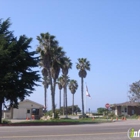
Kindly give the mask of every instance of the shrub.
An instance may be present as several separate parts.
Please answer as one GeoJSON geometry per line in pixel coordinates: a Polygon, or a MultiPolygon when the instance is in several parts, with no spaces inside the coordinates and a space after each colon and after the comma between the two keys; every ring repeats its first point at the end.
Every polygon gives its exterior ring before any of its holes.
{"type": "Polygon", "coordinates": [[[124,115],[122,114],[117,117],[121,118],[125,116],[124,115]]]}
{"type": "Polygon", "coordinates": [[[92,113],[92,115],[98,116],[102,115],[101,116],[104,114],[98,113],[92,113]]]}
{"type": "Polygon", "coordinates": [[[48,116],[52,117],[52,111],[47,111],[49,112],[44,113],[44,116],[48,116]]]}
{"type": "Polygon", "coordinates": [[[59,117],[59,112],[57,110],[55,113],[55,118],[58,119],[59,117]]]}
{"type": "Polygon", "coordinates": [[[84,115],[79,115],[79,119],[84,118],[89,118],[89,115],[88,117],[85,113],[84,115]]]}
{"type": "Polygon", "coordinates": [[[113,113],[108,114],[109,117],[115,117],[115,114],[113,113]]]}
{"type": "Polygon", "coordinates": [[[4,119],[2,121],[3,124],[7,124],[11,123],[11,121],[4,119]]]}
{"type": "Polygon", "coordinates": [[[138,115],[134,114],[135,115],[130,116],[130,118],[135,119],[133,118],[138,118],[138,115]]]}

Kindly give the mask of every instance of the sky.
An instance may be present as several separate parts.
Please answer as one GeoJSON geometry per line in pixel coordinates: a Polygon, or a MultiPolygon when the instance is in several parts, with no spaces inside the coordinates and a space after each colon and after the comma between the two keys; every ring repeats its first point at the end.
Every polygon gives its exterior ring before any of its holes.
{"type": "MultiPolygon", "coordinates": [[[[77,58],[87,58],[90,62],[91,66],[91,70],[87,72],[87,76],[83,82],[87,84],[88,90],[92,98],[85,97],[86,110],[91,109],[89,110],[94,111],[100,107],[105,107],[106,103],[112,104],[116,103],[120,103],[128,101],[127,95],[129,90],[129,85],[136,81],[140,80],[140,42],[140,0],[68,0],[5,0],[0,0],[0,18],[5,20],[10,16],[12,25],[10,29],[14,31],[14,35],[18,37],[24,34],[28,37],[34,38],[31,44],[32,50],[36,50],[39,43],[35,38],[42,33],[50,32],[50,34],[55,35],[57,40],[59,41],[59,45],[63,47],[66,52],[68,57],[70,57],[73,63],[73,67],[69,72],[69,78],[77,80],[79,87],[75,94],[75,104],[81,108],[81,80],[78,75],[78,71],[76,68],[77,58]]],[[[35,87],[36,90],[27,98],[44,105],[44,90],[42,85],[39,87],[35,87]]],[[[51,109],[51,99],[50,90],[48,89],[47,99],[48,109],[51,109]]],[[[72,105],[72,95],[68,89],[68,105],[72,105]]],[[[57,88],[56,93],[56,106],[59,107],[59,92],[57,88]]],[[[42,70],[39,67],[38,70],[42,70]]]]}

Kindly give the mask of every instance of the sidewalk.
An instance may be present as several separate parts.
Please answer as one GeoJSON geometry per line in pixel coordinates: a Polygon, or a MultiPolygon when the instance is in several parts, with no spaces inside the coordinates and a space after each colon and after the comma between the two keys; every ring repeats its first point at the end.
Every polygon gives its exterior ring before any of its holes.
{"type": "Polygon", "coordinates": [[[20,122],[31,121],[35,121],[33,120],[20,119],[8,119],[7,120],[12,122],[13,123],[20,122]]]}

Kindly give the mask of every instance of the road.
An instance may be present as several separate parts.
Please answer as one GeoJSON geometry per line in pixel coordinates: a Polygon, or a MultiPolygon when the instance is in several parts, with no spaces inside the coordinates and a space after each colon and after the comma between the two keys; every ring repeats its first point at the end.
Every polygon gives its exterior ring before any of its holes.
{"type": "MultiPolygon", "coordinates": [[[[5,126],[6,127],[0,127],[0,140],[129,140],[127,136],[127,132],[129,128],[134,128],[138,130],[140,129],[140,121],[136,120],[128,120],[126,121],[122,121],[110,123],[95,124],[77,125],[57,126],[20,126],[12,127],[14,126],[9,127],[5,126]]],[[[137,138],[134,139],[137,140],[137,138]]],[[[138,138],[139,140],[140,140],[140,138],[138,138]]]]}

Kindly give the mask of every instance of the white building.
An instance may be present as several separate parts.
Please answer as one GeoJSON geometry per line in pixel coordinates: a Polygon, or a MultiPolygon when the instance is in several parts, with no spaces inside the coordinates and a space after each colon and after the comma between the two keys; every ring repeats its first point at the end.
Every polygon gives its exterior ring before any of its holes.
{"type": "Polygon", "coordinates": [[[24,119],[28,118],[29,120],[30,118],[41,119],[39,118],[43,116],[43,108],[44,106],[40,104],[35,102],[28,99],[25,100],[21,102],[19,102],[18,109],[14,108],[12,108],[9,110],[3,111],[3,118],[6,119],[24,119]]]}

